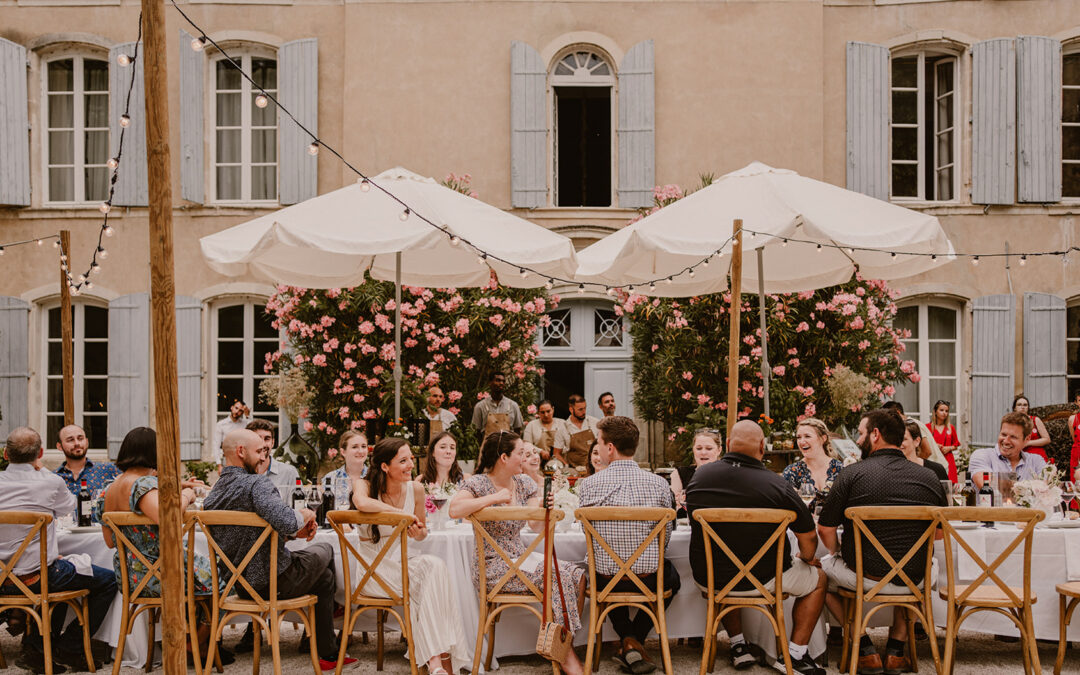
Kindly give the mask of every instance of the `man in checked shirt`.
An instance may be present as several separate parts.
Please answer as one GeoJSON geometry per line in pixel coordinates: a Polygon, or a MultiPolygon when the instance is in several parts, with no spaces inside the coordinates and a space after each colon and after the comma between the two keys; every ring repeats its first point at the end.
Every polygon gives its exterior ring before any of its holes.
{"type": "MultiPolygon", "coordinates": [[[[639,431],[632,419],[622,416],[610,416],[598,421],[597,453],[609,464],[607,468],[581,481],[577,490],[582,507],[598,506],[674,508],[673,494],[665,479],[640,468],[633,458],[639,442],[639,431]]],[[[652,672],[657,667],[646,653],[643,644],[653,627],[649,615],[639,610],[631,620],[629,607],[618,607],[607,615],[622,643],[614,658],[626,672],[638,674],[652,672]]],[[[624,561],[629,559],[655,526],[655,522],[600,522],[595,525],[598,533],[624,561]]],[[[655,576],[663,554],[655,540],[630,567],[648,587],[655,587],[655,576]]],[[[594,541],[598,588],[604,588],[618,570],[618,564],[594,541]]],[[[668,606],[680,587],[680,578],[673,564],[664,558],[664,585],[672,594],[664,602],[668,606]]],[[[620,591],[641,592],[629,578],[622,578],[614,589],[620,591]]],[[[669,540],[675,522],[668,522],[666,535],[669,540]]]]}

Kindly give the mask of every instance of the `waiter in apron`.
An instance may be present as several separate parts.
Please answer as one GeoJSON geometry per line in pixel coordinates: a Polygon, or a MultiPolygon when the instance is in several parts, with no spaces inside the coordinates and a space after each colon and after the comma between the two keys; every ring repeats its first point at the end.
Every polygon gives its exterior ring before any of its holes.
{"type": "Polygon", "coordinates": [[[472,425],[486,437],[490,434],[501,431],[512,431],[519,434],[523,426],[523,421],[518,403],[503,395],[506,382],[505,375],[500,372],[496,372],[491,379],[489,387],[489,395],[477,402],[473,410],[472,425]]]}
{"type": "Polygon", "coordinates": [[[425,415],[429,422],[429,438],[433,438],[440,433],[448,430],[457,420],[456,416],[450,411],[442,407],[445,397],[440,387],[434,386],[428,390],[427,404],[424,409],[425,415]]]}
{"type": "Polygon", "coordinates": [[[544,461],[554,458],[558,458],[565,463],[565,453],[568,449],[569,439],[564,422],[554,417],[554,406],[549,400],[542,400],[537,407],[537,418],[530,421],[525,427],[523,434],[523,440],[536,446],[544,461]]]}
{"type": "Polygon", "coordinates": [[[583,396],[576,394],[569,397],[569,417],[565,420],[566,430],[569,435],[569,446],[566,456],[567,465],[574,468],[581,467],[582,473],[588,463],[590,446],[596,438],[596,423],[600,420],[587,414],[587,402],[583,396]]]}

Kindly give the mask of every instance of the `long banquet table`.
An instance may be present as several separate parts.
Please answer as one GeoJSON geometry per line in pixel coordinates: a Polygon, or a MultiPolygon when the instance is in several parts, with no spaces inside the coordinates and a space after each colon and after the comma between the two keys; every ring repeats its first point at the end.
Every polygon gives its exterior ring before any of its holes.
{"type": "MultiPolygon", "coordinates": [[[[1035,606],[1034,624],[1038,638],[1057,639],[1059,631],[1055,585],[1068,580],[1080,580],[1080,529],[1042,529],[1036,530],[1032,559],[1032,587],[1040,601],[1035,606]]],[[[445,530],[432,531],[423,542],[410,542],[408,550],[437,556],[445,562],[456,589],[470,657],[474,649],[479,613],[470,568],[475,546],[470,526],[451,523],[445,530]]],[[[667,553],[681,576],[682,588],[667,611],[668,638],[699,637],[704,633],[705,603],[694,584],[688,556],[690,529],[683,525],[672,534],[667,553]]],[[[495,656],[529,654],[534,652],[537,626],[534,616],[522,610],[508,610],[497,624],[495,656]]],[[[58,533],[59,554],[88,553],[96,564],[111,568],[113,551],[107,548],[99,532],[58,533]]],[[[995,528],[979,528],[960,532],[978,553],[984,551],[992,561],[1017,534],[1011,524],[995,528]]],[[[770,657],[775,657],[774,640],[767,621],[757,612],[743,611],[744,633],[770,657]]],[[[585,539],[576,523],[570,530],[556,533],[556,549],[560,559],[585,565],[585,539]]],[[[1018,634],[1011,622],[992,613],[982,613],[965,622],[962,629],[1004,635],[1018,634]]],[[[145,621],[140,621],[127,641],[122,664],[139,668],[145,660],[147,636],[145,621]]],[[[120,627],[120,594],[96,637],[116,646],[120,627]]],[[[329,542],[338,553],[338,602],[344,602],[344,582],[337,536],[333,531],[321,530],[313,541],[329,542]]],[[[1001,570],[1005,582],[1018,584],[1022,574],[1020,553],[1015,551],[1001,570]]],[[[825,649],[825,623],[822,619],[811,637],[810,653],[818,657],[825,649]]],[[[962,581],[972,581],[979,572],[963,554],[956,557],[962,581]]],[[[934,618],[939,627],[945,624],[945,603],[935,595],[934,618]]],[[[375,622],[372,612],[357,624],[357,630],[373,630],[375,622]]],[[[1069,639],[1080,640],[1080,621],[1070,627],[1069,639]]],[[[303,549],[309,542],[295,540],[287,545],[292,549],[303,549]]],[[[939,540],[936,553],[944,571],[944,552],[939,540]]],[[[583,645],[587,637],[584,629],[576,635],[576,642],[583,645]]],[[[609,623],[605,628],[605,640],[615,639],[609,623]]],[[[533,536],[527,529],[522,533],[527,542],[533,536]]],[[[205,544],[200,541],[196,545],[205,553],[205,544]]],[[[789,629],[791,599],[787,604],[789,629]]],[[[939,583],[944,588],[944,572],[939,583]]]]}

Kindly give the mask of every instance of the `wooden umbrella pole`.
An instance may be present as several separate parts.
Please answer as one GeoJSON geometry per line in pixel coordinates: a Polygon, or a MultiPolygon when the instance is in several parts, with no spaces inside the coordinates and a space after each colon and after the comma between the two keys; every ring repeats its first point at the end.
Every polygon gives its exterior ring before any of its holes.
{"type": "MultiPolygon", "coordinates": [[[[63,394],[63,412],[64,426],[75,424],[74,407],[73,337],[72,307],[70,291],[65,264],[62,260],[60,266],[61,318],[61,335],[63,394]]],[[[61,253],[70,259],[70,230],[60,230],[61,253]]]]}
{"type": "Polygon", "coordinates": [[[184,609],[184,593],[180,499],[180,464],[178,410],[178,387],[170,162],[166,45],[162,1],[142,0],[144,46],[140,53],[145,60],[144,69],[149,201],[149,248],[151,267],[151,312],[157,434],[160,553],[162,576],[162,647],[163,669],[166,675],[186,674],[186,652],[187,624],[184,609]]]}
{"type": "Polygon", "coordinates": [[[733,223],[733,239],[732,252],[729,321],[728,393],[727,398],[727,433],[726,438],[730,438],[731,430],[737,420],[738,403],[740,326],[741,302],[742,246],[742,219],[735,219],[733,223]]]}

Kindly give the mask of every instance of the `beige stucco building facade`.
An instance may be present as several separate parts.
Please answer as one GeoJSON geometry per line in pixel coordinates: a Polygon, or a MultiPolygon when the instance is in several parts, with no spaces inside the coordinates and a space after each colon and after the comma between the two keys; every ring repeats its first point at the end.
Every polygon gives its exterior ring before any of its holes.
{"type": "MultiPolygon", "coordinates": [[[[1071,0],[721,0],[634,2],[284,0],[186,1],[179,4],[207,35],[292,106],[321,138],[369,176],[396,165],[433,177],[469,172],[480,198],[570,236],[582,247],[626,224],[653,184],[693,185],[704,171],[719,175],[757,160],[938,215],[959,252],[1017,253],[972,265],[967,258],[895,284],[923,381],[902,391],[899,398],[925,419],[937,398],[951,401],[962,439],[986,441],[1013,394],[1027,388],[1034,405],[1058,402],[1080,387],[1080,320],[1080,255],[1019,259],[1021,252],[1064,251],[1078,243],[1080,141],[1080,61],[1080,5],[1071,0]]],[[[200,34],[169,6],[167,19],[177,293],[184,303],[179,320],[184,456],[208,455],[216,411],[228,395],[253,399],[262,351],[274,344],[256,310],[273,289],[262,282],[222,277],[202,263],[198,238],[356,179],[329,151],[309,156],[306,147],[255,104],[251,86],[230,76],[212,45],[194,52],[189,41],[200,34]]],[[[115,156],[122,85],[130,71],[114,60],[136,36],[139,6],[131,0],[0,0],[0,154],[0,244],[71,231],[73,272],[85,272],[99,237],[105,158],[115,156]]],[[[114,201],[102,270],[76,299],[76,321],[77,417],[98,432],[93,448],[116,448],[126,429],[152,420],[144,303],[149,273],[145,188],[132,183],[114,201]]],[[[58,315],[58,253],[49,244],[9,247],[0,263],[0,387],[1,433],[20,423],[56,430],[55,365],[49,354],[50,318],[58,315]]],[[[614,387],[629,408],[629,346],[600,340],[591,327],[569,344],[545,350],[545,358],[589,396],[614,387]]],[[[602,295],[569,307],[579,329],[605,309],[602,295]]],[[[136,148],[119,170],[140,173],[136,148]]]]}

